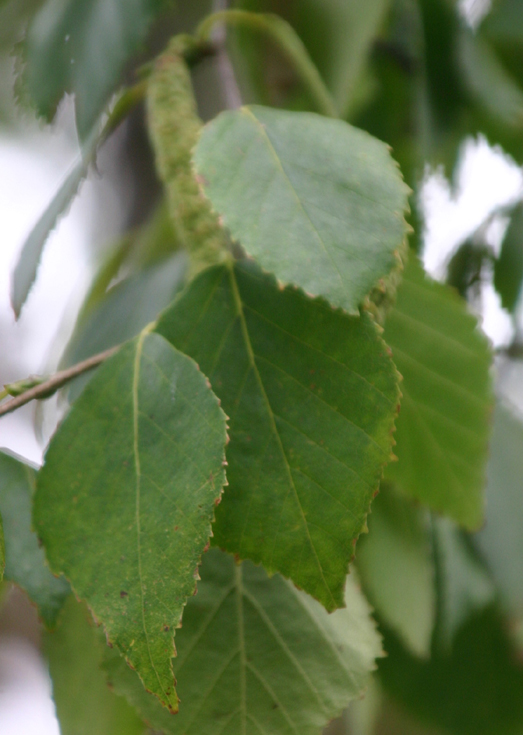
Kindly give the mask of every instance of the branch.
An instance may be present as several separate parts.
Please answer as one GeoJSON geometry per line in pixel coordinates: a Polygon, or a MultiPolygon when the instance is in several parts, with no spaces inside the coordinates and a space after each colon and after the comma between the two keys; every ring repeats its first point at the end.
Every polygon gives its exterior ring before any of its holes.
{"type": "MultiPolygon", "coordinates": [[[[7,414],[17,409],[33,400],[47,398],[54,394],[56,391],[76,377],[96,367],[114,354],[120,347],[116,346],[89,358],[69,368],[58,372],[54,375],[47,379],[42,381],[8,401],[0,405],[0,416],[7,414]]],[[[5,386],[8,393],[11,386],[5,386]]],[[[13,388],[18,384],[14,383],[13,388]]],[[[25,381],[19,381],[20,384],[25,381]]]]}

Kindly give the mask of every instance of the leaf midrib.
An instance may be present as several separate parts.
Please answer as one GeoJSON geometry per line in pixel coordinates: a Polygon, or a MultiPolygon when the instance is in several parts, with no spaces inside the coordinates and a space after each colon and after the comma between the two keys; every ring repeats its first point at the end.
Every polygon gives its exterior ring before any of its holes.
{"type": "Polygon", "coordinates": [[[344,280],[337,264],[322,238],[318,230],[314,224],[310,216],[303,206],[301,200],[284,168],[283,164],[274,147],[264,127],[249,108],[245,107],[241,110],[246,114],[251,117],[262,136],[267,143],[269,150],[286,181],[295,198],[299,208],[310,224],[311,228],[315,235],[323,250],[331,262],[341,283],[342,287],[344,286],[344,280]]]}
{"type": "MultiPolygon", "coordinates": [[[[230,280],[234,301],[241,326],[242,333],[250,362],[258,383],[267,411],[273,433],[277,441],[284,463],[289,483],[289,488],[292,488],[299,509],[310,546],[316,560],[319,571],[325,587],[334,605],[335,610],[338,606],[335,599],[325,579],[322,567],[311,537],[306,519],[292,475],[291,470],[276,423],[272,408],[257,367],[255,355],[252,347],[243,309],[243,305],[232,264],[228,265],[230,280]]],[[[271,565],[277,538],[279,534],[279,526],[274,539],[271,555],[271,565]]]]}
{"type": "Polygon", "coordinates": [[[140,502],[141,488],[141,470],[139,446],[139,386],[141,359],[143,350],[143,343],[148,333],[147,329],[140,333],[137,342],[133,370],[132,393],[133,417],[133,452],[136,478],[135,501],[135,516],[137,541],[138,578],[139,582],[141,601],[142,624],[150,663],[167,703],[169,698],[164,688],[152,657],[148,632],[145,617],[145,606],[142,570],[141,533],[140,502]]]}

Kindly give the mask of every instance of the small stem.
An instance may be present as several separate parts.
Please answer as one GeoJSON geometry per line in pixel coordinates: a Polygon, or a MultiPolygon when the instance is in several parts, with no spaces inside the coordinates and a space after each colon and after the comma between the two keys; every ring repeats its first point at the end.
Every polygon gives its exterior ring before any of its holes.
{"type": "Polygon", "coordinates": [[[233,25],[244,25],[267,34],[278,44],[290,61],[313,97],[319,111],[323,114],[330,117],[338,117],[338,111],[330,93],[308,53],[307,49],[290,24],[278,16],[271,14],[256,13],[247,11],[230,9],[217,12],[206,17],[199,26],[196,32],[196,36],[200,43],[207,43],[211,38],[213,26],[218,23],[225,23],[233,25]]]}
{"type": "Polygon", "coordinates": [[[89,358],[69,368],[58,372],[46,380],[16,397],[0,405],[0,416],[7,414],[13,411],[35,399],[47,398],[54,393],[64,385],[76,377],[96,367],[114,354],[120,347],[116,346],[89,358]]]}

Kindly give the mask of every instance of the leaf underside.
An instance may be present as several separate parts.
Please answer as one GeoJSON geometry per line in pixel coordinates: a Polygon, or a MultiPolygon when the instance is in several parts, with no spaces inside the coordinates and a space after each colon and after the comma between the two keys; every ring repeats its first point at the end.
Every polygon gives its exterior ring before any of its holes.
{"type": "Polygon", "coordinates": [[[204,128],[194,154],[196,171],[213,206],[242,248],[283,283],[297,285],[313,296],[323,296],[332,304],[354,314],[366,295],[381,277],[386,276],[397,263],[396,253],[405,240],[407,229],[404,214],[407,208],[408,189],[385,144],[344,122],[309,113],[298,113],[253,106],[222,113],[204,128]]]}
{"type": "Polygon", "coordinates": [[[126,695],[150,725],[167,733],[193,735],[217,735],[224,732],[241,735],[256,735],[260,733],[317,735],[329,720],[338,715],[365,687],[376,657],[381,654],[380,638],[370,617],[368,605],[352,581],[347,584],[347,609],[328,615],[319,604],[278,575],[269,579],[263,569],[248,562],[237,565],[231,557],[213,548],[204,557],[198,594],[188,602],[182,629],[177,634],[178,657],[174,664],[181,701],[179,714],[172,718],[143,691],[135,675],[114,651],[106,650],[104,667],[116,692],[126,695]]]}
{"type": "Polygon", "coordinates": [[[0,514],[3,520],[6,556],[5,579],[14,582],[26,591],[31,600],[37,605],[39,614],[47,628],[55,627],[58,614],[70,590],[69,586],[63,578],[56,578],[51,572],[46,564],[44,550],[38,545],[38,539],[31,526],[31,506],[36,474],[33,469],[13,456],[0,451],[0,514]]]}
{"type": "Polygon", "coordinates": [[[387,466],[386,476],[396,481],[403,491],[452,518],[470,530],[476,529],[482,523],[484,506],[483,496],[491,404],[491,384],[489,372],[491,355],[487,340],[479,331],[477,319],[467,312],[465,303],[448,288],[429,279],[416,259],[412,255],[398,291],[397,301],[386,321],[384,338],[391,347],[394,361],[403,377],[401,411],[397,421],[395,453],[400,461],[387,466]]]}
{"type": "Polygon", "coordinates": [[[52,570],[66,574],[79,598],[85,599],[97,619],[103,623],[109,638],[138,672],[146,688],[174,711],[177,707],[172,667],[174,629],[179,625],[186,599],[195,592],[198,562],[210,536],[215,503],[219,501],[224,481],[225,418],[206,380],[191,360],[178,352],[158,335],[142,333],[103,365],[82,394],[53,438],[37,482],[34,516],[36,528],[43,541],[52,570]]]}
{"type": "Polygon", "coordinates": [[[229,485],[216,515],[213,543],[233,553],[263,564],[269,573],[279,572],[316,598],[330,611],[344,605],[343,591],[354,542],[363,529],[369,507],[391,449],[393,424],[399,396],[397,372],[370,316],[351,317],[320,300],[311,300],[295,288],[280,289],[272,276],[264,275],[253,263],[243,262],[233,267],[217,266],[202,273],[160,319],[156,329],[179,349],[193,357],[208,376],[230,420],[230,442],[227,451],[229,485]]]}

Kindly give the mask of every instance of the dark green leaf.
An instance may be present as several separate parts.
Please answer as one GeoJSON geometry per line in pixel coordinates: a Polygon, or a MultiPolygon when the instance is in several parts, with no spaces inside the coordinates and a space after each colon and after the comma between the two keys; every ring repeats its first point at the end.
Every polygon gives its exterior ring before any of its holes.
{"type": "Polygon", "coordinates": [[[492,606],[470,618],[458,633],[451,653],[434,654],[428,662],[413,658],[392,634],[385,634],[385,649],[388,655],[380,663],[379,672],[381,681],[388,692],[423,723],[431,724],[452,735],[516,735],[523,730],[523,668],[517,659],[514,645],[498,612],[492,606]]]}
{"type": "Polygon", "coordinates": [[[407,230],[405,219],[408,190],[386,145],[344,122],[309,113],[295,113],[254,106],[223,113],[205,127],[194,154],[194,161],[206,193],[232,235],[250,255],[285,284],[299,285],[310,295],[322,297],[353,314],[371,288],[397,264],[397,252],[405,241],[407,230]]]}
{"type": "Polygon", "coordinates": [[[510,222],[504,237],[500,254],[494,265],[494,285],[501,297],[502,306],[511,312],[515,310],[520,295],[523,278],[523,205],[519,204],[513,211],[510,222]]]}
{"type": "Polygon", "coordinates": [[[146,688],[172,709],[177,710],[171,659],[174,654],[173,634],[180,621],[186,599],[195,591],[199,560],[210,536],[215,503],[219,501],[225,479],[223,467],[226,435],[224,415],[206,380],[192,360],[179,353],[160,336],[144,332],[101,366],[53,438],[37,483],[34,514],[36,528],[43,541],[51,567],[69,577],[76,595],[87,601],[96,618],[103,623],[108,636],[138,672],[146,688]]]}
{"type": "Polygon", "coordinates": [[[179,714],[171,719],[138,684],[137,678],[114,652],[106,651],[104,667],[116,691],[126,695],[153,727],[172,734],[201,735],[242,735],[254,733],[317,735],[328,721],[339,714],[365,687],[375,659],[381,652],[380,642],[363,596],[349,578],[346,595],[347,609],[328,615],[317,602],[277,575],[269,579],[263,569],[247,562],[237,566],[231,557],[213,548],[204,558],[198,594],[187,603],[183,627],[177,634],[178,657],[174,664],[181,701],[179,714]]]}
{"type": "Polygon", "coordinates": [[[280,289],[273,277],[262,274],[253,264],[243,263],[233,267],[218,267],[205,271],[159,320],[157,330],[177,347],[193,357],[208,376],[230,419],[231,441],[227,451],[229,487],[216,513],[215,544],[239,556],[263,564],[269,573],[280,572],[332,610],[343,605],[343,590],[354,543],[364,526],[371,499],[377,489],[384,463],[388,460],[392,441],[391,435],[399,394],[396,371],[373,321],[365,314],[353,318],[319,300],[311,300],[295,288],[280,289]]]}
{"type": "Polygon", "coordinates": [[[416,258],[412,256],[399,289],[397,301],[386,322],[384,338],[391,347],[394,360],[404,379],[401,385],[403,396],[395,437],[397,444],[395,451],[400,461],[388,465],[386,472],[408,494],[426,503],[436,510],[448,515],[468,529],[477,530],[483,519],[485,474],[491,400],[491,384],[489,372],[491,355],[487,340],[479,331],[477,321],[467,310],[464,302],[449,288],[428,279],[416,258]]]}
{"type": "Polygon", "coordinates": [[[388,483],[382,483],[379,496],[372,505],[372,512],[369,516],[369,534],[361,538],[358,549],[357,564],[365,591],[381,617],[402,639],[406,646],[418,656],[429,656],[436,611],[434,568],[430,538],[428,534],[426,513],[412,505],[410,501],[400,497],[388,483]]]}
{"type": "Polygon", "coordinates": [[[54,701],[62,735],[143,735],[145,728],[144,724],[125,700],[110,691],[100,668],[103,645],[87,610],[70,596],[64,607],[57,630],[44,636],[43,647],[49,663],[49,670],[52,680],[54,701]]]}
{"type": "Polygon", "coordinates": [[[503,603],[515,616],[523,615],[523,499],[521,490],[523,474],[523,423],[505,406],[498,404],[495,411],[493,433],[490,449],[490,458],[487,469],[487,491],[486,522],[484,527],[475,539],[495,578],[503,603]]]}
{"type": "Polygon", "coordinates": [[[70,0],[47,0],[32,20],[26,37],[26,81],[29,92],[40,113],[48,119],[52,119],[58,103],[65,92],[74,93],[78,131],[81,139],[86,138],[119,82],[124,64],[144,41],[151,21],[163,5],[164,0],[70,0]]]}
{"type": "Polygon", "coordinates": [[[5,579],[14,582],[24,589],[38,608],[39,615],[47,627],[54,627],[59,612],[70,590],[66,581],[62,578],[56,578],[50,571],[46,564],[44,552],[39,546],[37,537],[31,527],[31,513],[32,497],[36,474],[34,469],[13,456],[0,452],[0,513],[3,520],[6,558],[5,579]]]}

